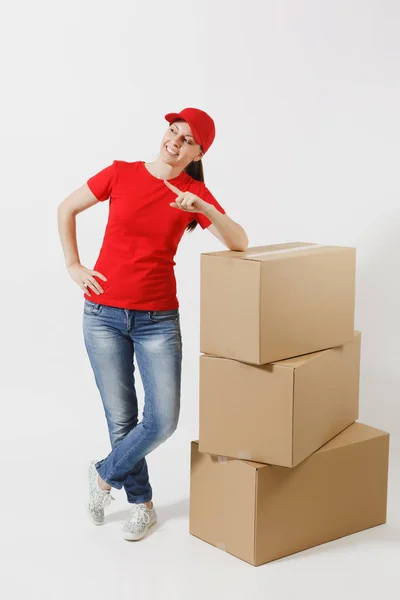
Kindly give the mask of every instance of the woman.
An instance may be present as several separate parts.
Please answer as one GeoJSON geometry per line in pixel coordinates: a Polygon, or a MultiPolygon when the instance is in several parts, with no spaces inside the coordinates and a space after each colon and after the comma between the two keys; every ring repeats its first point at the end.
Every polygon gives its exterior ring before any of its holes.
{"type": "Polygon", "coordinates": [[[110,489],[124,487],[129,503],[133,504],[131,516],[123,527],[124,539],[140,540],[157,519],[145,456],[167,439],[176,430],[180,408],[182,345],[179,310],[174,273],[174,257],[180,240],[185,230],[192,231],[199,222],[203,229],[207,228],[231,250],[245,250],[248,242],[246,234],[241,226],[230,219],[204,183],[201,159],[215,138],[215,123],[208,114],[196,108],[186,108],[179,113],[170,113],[164,116],[170,124],[162,139],[159,156],[153,163],[116,161],[93,176],[61,204],[58,212],[59,230],[69,274],[84,292],[83,327],[85,345],[104,407],[112,450],[107,457],[90,463],[88,512],[96,525],[104,523],[104,507],[111,503],[110,489]],[[75,215],[98,202],[110,199],[108,220],[102,246],[93,270],[85,267],[79,261],[75,232],[75,215]],[[138,403],[135,389],[134,352],[136,356],[145,394],[142,422],[138,423],[138,403]]]}

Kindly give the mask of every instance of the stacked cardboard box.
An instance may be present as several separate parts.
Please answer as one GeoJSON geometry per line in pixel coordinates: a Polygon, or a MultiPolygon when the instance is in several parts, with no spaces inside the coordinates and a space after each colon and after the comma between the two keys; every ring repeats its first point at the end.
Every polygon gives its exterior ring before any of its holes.
{"type": "Polygon", "coordinates": [[[354,330],[356,253],[354,248],[295,242],[269,246],[253,247],[244,252],[226,251],[206,253],[201,255],[200,370],[200,438],[191,442],[190,506],[189,529],[191,534],[252,564],[257,565],[386,522],[389,434],[358,422],[361,333],[354,330]]]}

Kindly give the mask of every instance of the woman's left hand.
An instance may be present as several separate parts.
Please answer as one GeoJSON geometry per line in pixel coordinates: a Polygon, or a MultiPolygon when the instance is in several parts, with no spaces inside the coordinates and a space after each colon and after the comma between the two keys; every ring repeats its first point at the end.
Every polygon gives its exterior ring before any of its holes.
{"type": "Polygon", "coordinates": [[[183,192],[173,185],[167,180],[163,180],[165,184],[175,193],[178,195],[175,201],[170,203],[170,206],[187,212],[196,212],[203,213],[207,208],[209,204],[200,198],[196,195],[192,193],[187,191],[183,192]]]}

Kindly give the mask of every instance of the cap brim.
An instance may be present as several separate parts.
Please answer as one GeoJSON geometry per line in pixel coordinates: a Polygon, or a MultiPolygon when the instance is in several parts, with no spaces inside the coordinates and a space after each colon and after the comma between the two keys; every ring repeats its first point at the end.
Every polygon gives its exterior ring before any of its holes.
{"type": "Polygon", "coordinates": [[[170,122],[177,119],[181,119],[185,120],[177,113],[169,113],[165,115],[165,119],[169,122],[170,122]]]}

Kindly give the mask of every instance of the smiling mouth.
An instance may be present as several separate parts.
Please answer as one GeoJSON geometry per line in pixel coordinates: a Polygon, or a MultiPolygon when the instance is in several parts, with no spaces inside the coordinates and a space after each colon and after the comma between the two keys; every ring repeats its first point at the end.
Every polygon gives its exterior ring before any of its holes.
{"type": "Polygon", "coordinates": [[[177,156],[178,154],[172,151],[171,152],[167,145],[166,143],[165,147],[167,151],[170,155],[177,156]]]}

